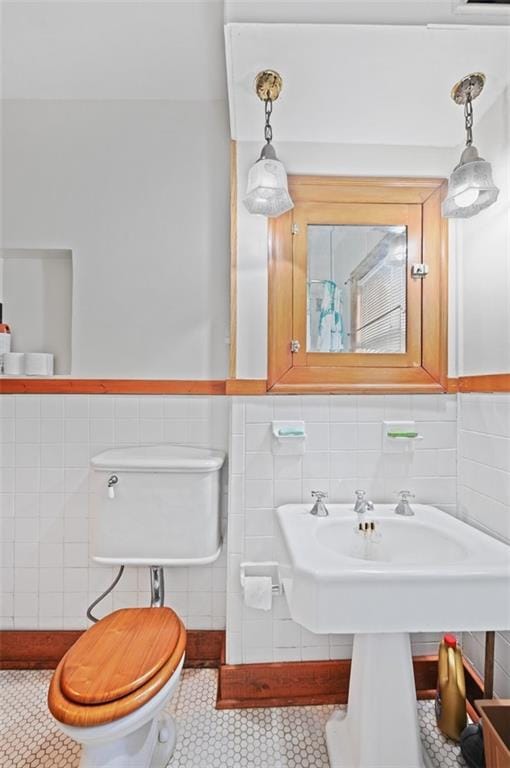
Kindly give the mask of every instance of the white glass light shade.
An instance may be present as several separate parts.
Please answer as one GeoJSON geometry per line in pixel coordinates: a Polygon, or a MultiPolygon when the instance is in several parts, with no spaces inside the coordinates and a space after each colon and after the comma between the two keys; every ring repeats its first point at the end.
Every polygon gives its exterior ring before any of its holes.
{"type": "Polygon", "coordinates": [[[248,177],[247,192],[243,202],[249,213],[263,215],[269,217],[276,217],[292,209],[294,205],[288,191],[287,176],[284,166],[276,157],[270,144],[263,149],[260,159],[250,168],[248,177]],[[275,155],[268,157],[264,155],[275,155]]]}
{"type": "Polygon", "coordinates": [[[492,171],[490,163],[479,157],[477,149],[469,145],[463,152],[459,163],[453,171],[449,180],[447,196],[442,205],[443,216],[447,218],[467,218],[475,215],[495,202],[500,191],[494,184],[492,177],[492,171]]]}

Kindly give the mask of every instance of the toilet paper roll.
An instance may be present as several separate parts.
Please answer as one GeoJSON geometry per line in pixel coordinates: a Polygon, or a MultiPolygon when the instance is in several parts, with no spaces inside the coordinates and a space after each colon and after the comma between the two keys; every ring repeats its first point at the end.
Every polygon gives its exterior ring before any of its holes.
{"type": "Polygon", "coordinates": [[[272,605],[272,580],[270,576],[254,576],[252,577],[246,577],[244,581],[244,601],[247,606],[253,608],[267,611],[271,609],[272,605]]]}
{"type": "Polygon", "coordinates": [[[25,372],[25,353],[7,352],[3,354],[3,371],[4,375],[23,375],[25,372]]]}
{"type": "Polygon", "coordinates": [[[25,371],[26,375],[43,376],[49,376],[53,375],[54,365],[54,355],[50,353],[25,353],[25,371]]]}

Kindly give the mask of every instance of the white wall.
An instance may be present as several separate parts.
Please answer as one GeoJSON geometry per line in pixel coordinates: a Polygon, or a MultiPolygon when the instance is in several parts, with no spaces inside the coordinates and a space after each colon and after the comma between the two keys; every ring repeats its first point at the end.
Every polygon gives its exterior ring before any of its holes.
{"type": "MultiPolygon", "coordinates": [[[[458,505],[459,513],[466,521],[490,534],[510,543],[510,394],[474,394],[459,395],[459,427],[458,505]]],[[[495,693],[504,699],[510,697],[510,632],[497,632],[495,654],[495,693]]],[[[484,633],[465,633],[464,638],[464,651],[478,670],[483,670],[484,660],[484,633]]]]}
{"type": "MultiPolygon", "coordinates": [[[[260,152],[260,145],[249,142],[238,142],[238,263],[237,286],[238,299],[237,310],[238,333],[237,338],[237,377],[242,378],[267,378],[267,222],[265,218],[248,214],[242,202],[249,168],[260,152]]],[[[364,176],[411,176],[446,177],[452,168],[455,156],[451,149],[412,147],[394,147],[300,143],[278,143],[276,136],[275,146],[279,157],[285,165],[289,174],[345,175],[364,176]]],[[[455,376],[455,308],[453,289],[450,298],[449,316],[450,353],[449,374],[455,376]]],[[[455,259],[455,247],[450,247],[450,274],[454,279],[455,259]]]]}
{"type": "Polygon", "coordinates": [[[229,156],[226,102],[135,100],[120,101],[5,100],[3,116],[3,193],[4,245],[9,248],[67,248],[73,251],[74,269],[73,326],[73,375],[78,377],[181,378],[224,378],[227,372],[229,228],[229,156]]]}
{"type": "Polygon", "coordinates": [[[508,88],[503,95],[477,124],[476,119],[476,101],[474,105],[475,115],[474,142],[483,157],[492,163],[495,184],[501,189],[497,203],[473,218],[459,221],[457,225],[460,258],[458,262],[459,298],[459,330],[458,347],[460,375],[473,375],[489,373],[506,373],[510,371],[510,131],[510,91],[508,88]]]}

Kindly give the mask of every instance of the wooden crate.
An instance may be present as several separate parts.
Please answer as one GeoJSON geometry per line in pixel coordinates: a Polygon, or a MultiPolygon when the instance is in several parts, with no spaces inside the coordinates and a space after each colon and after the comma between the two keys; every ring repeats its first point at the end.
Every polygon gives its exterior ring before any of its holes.
{"type": "Polygon", "coordinates": [[[484,748],[486,764],[486,768],[510,768],[510,699],[502,700],[476,700],[476,705],[482,716],[484,739],[484,748]]]}

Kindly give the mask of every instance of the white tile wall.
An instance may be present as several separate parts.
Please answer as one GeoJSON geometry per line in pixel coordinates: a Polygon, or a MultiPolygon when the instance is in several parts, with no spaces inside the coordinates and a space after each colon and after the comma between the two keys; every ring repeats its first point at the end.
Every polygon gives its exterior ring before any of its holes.
{"type": "MultiPolygon", "coordinates": [[[[456,478],[457,412],[455,396],[364,396],[282,396],[259,398],[234,398],[232,404],[230,449],[231,465],[229,503],[229,538],[227,632],[227,658],[229,663],[317,659],[350,657],[352,640],[349,636],[319,636],[302,629],[290,619],[284,597],[276,598],[270,614],[247,608],[243,603],[239,581],[239,564],[243,559],[263,560],[276,558],[276,541],[273,528],[274,509],[279,503],[309,501],[311,488],[327,490],[331,501],[351,501],[356,488],[365,488],[373,499],[394,502],[398,489],[410,487],[422,503],[431,503],[453,513],[456,509],[456,478]],[[270,422],[274,419],[305,419],[307,434],[305,456],[272,456],[270,422]],[[382,454],[382,423],[383,419],[415,419],[424,438],[411,454],[382,454]]],[[[428,653],[437,650],[437,635],[422,635],[415,638],[414,653],[428,653]]]]}
{"type": "MultiPolygon", "coordinates": [[[[232,663],[350,656],[350,636],[316,636],[290,621],[284,598],[277,598],[270,615],[247,609],[241,599],[238,568],[241,560],[274,558],[273,507],[282,502],[308,500],[311,487],[327,489],[332,501],[349,501],[356,487],[365,487],[373,498],[391,501],[397,489],[410,486],[420,499],[455,513],[458,491],[459,515],[495,536],[510,541],[510,395],[460,395],[459,421],[454,396],[287,396],[231,399],[230,437],[227,422],[228,399],[219,397],[50,396],[0,396],[0,626],[4,628],[78,628],[86,626],[85,607],[112,581],[115,570],[92,564],[88,550],[89,456],[115,445],[168,441],[224,447],[230,442],[228,577],[228,661],[232,663]],[[391,455],[381,453],[381,421],[385,419],[415,419],[424,438],[412,455],[391,455]],[[270,425],[272,419],[305,419],[308,436],[305,456],[272,456],[270,425]],[[457,488],[457,437],[459,458],[457,488]]],[[[177,608],[190,628],[220,628],[225,625],[226,551],[216,564],[205,568],[167,570],[167,602],[177,608]]],[[[125,605],[148,604],[148,577],[144,569],[128,569],[113,595],[106,599],[99,615],[125,605]]],[[[510,633],[498,633],[496,648],[496,691],[502,696],[510,697],[510,633]]],[[[464,651],[479,670],[483,670],[483,635],[475,633],[464,635],[464,651]]],[[[434,652],[438,637],[423,635],[414,639],[414,653],[434,652]]]]}
{"type": "MultiPolygon", "coordinates": [[[[510,394],[461,394],[459,398],[459,469],[458,482],[459,514],[468,522],[505,541],[510,542],[510,394]]],[[[510,631],[496,634],[495,693],[502,698],[510,698],[510,631]]],[[[464,651],[479,671],[483,671],[484,647],[484,633],[464,633],[464,651]]]]}
{"type": "MultiPolygon", "coordinates": [[[[89,603],[112,582],[116,569],[95,565],[89,558],[88,540],[89,496],[89,459],[93,454],[114,446],[165,441],[226,448],[227,402],[225,398],[183,397],[4,395],[0,397],[0,498],[1,542],[0,623],[1,628],[80,628],[86,626],[85,611],[89,603]]],[[[174,607],[190,628],[224,628],[225,622],[226,547],[216,564],[207,567],[166,569],[166,602],[174,607]]],[[[127,568],[117,588],[97,609],[98,616],[123,606],[148,605],[148,569],[127,568]]]]}

